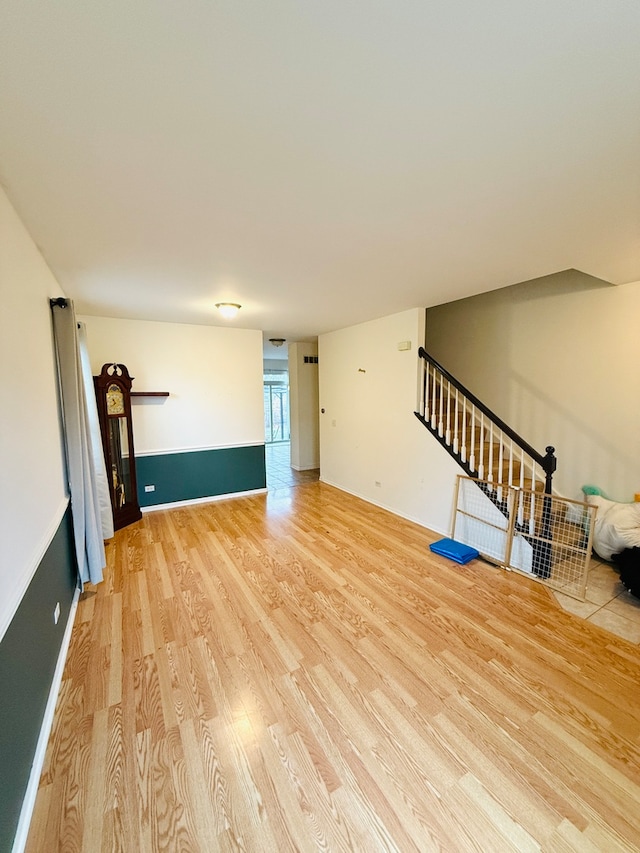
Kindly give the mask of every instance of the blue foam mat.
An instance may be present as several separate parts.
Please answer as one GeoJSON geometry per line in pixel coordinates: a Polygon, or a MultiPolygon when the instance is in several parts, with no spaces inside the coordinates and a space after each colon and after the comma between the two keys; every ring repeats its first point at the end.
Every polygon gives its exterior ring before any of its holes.
{"type": "Polygon", "coordinates": [[[446,538],[430,544],[430,550],[433,552],[448,558],[457,563],[463,565],[476,558],[479,557],[479,553],[475,548],[461,543],[449,538],[446,538]]]}

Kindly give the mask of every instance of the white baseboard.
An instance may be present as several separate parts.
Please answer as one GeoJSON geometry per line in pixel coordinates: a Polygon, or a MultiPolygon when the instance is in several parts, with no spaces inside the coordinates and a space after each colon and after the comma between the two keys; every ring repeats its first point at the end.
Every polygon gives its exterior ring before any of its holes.
{"type": "Polygon", "coordinates": [[[245,497],[254,495],[267,493],[266,487],[261,489],[249,490],[240,492],[223,494],[214,496],[207,496],[200,498],[171,502],[143,507],[141,507],[142,514],[150,512],[213,502],[240,497],[245,497]]]}
{"type": "Polygon", "coordinates": [[[80,591],[76,588],[70,609],[69,616],[63,637],[38,740],[35,752],[28,784],[23,802],[12,849],[12,853],[23,853],[26,843],[49,738],[53,722],[56,705],[71,637],[80,591]]]}
{"type": "MultiPolygon", "coordinates": [[[[262,440],[257,442],[246,442],[238,444],[228,444],[166,448],[158,450],[153,450],[139,451],[136,447],[135,457],[163,456],[196,452],[204,452],[220,450],[250,447],[264,447],[266,443],[262,440]]],[[[133,398],[132,401],[138,404],[143,398],[133,398]]]]}

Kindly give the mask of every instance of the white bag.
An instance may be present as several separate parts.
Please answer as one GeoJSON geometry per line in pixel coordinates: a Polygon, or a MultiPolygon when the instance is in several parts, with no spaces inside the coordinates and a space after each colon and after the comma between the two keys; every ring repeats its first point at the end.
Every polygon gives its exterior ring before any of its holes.
{"type": "Polygon", "coordinates": [[[589,504],[598,507],[594,529],[593,544],[593,549],[602,559],[610,561],[613,555],[620,553],[627,548],[640,547],[640,503],[618,503],[607,499],[599,495],[586,495],[586,500],[589,504]]]}

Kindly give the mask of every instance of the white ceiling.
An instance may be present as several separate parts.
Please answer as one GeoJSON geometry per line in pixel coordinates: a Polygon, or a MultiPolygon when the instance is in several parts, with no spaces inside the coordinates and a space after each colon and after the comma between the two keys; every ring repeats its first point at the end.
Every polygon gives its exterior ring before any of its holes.
{"type": "Polygon", "coordinates": [[[415,306],[428,306],[573,267],[615,284],[640,280],[640,2],[636,0],[316,0],[108,0],[0,0],[0,180],[78,313],[217,324],[213,303],[228,299],[244,306],[234,325],[296,340],[415,306]]]}

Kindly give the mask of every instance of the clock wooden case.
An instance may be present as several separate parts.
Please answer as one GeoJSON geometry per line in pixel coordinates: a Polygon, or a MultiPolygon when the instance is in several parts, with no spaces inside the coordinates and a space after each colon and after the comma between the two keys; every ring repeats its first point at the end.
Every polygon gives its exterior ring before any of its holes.
{"type": "Polygon", "coordinates": [[[103,365],[100,375],[94,377],[94,382],[109,488],[114,520],[114,528],[117,530],[140,519],[142,515],[138,502],[131,408],[131,389],[133,378],[129,375],[126,365],[114,363],[103,365]]]}

